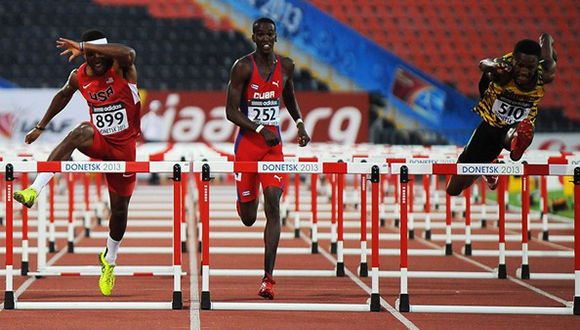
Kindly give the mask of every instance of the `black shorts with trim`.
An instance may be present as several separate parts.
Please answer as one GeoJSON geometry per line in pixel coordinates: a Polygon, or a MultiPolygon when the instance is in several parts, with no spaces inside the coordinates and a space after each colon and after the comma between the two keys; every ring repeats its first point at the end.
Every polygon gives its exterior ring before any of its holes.
{"type": "Polygon", "coordinates": [[[506,136],[511,126],[499,128],[491,126],[484,121],[482,121],[475,130],[461,155],[459,156],[458,163],[491,163],[500,155],[506,143],[506,136]]]}

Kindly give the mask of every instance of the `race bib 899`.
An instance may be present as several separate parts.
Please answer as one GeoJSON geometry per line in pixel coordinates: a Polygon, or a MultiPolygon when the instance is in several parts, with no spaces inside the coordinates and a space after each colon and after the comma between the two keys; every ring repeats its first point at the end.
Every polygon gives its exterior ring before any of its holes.
{"type": "Polygon", "coordinates": [[[258,124],[265,125],[275,126],[279,125],[280,111],[280,103],[279,99],[271,99],[261,100],[255,99],[249,101],[248,108],[248,115],[249,119],[258,124]]]}
{"type": "Polygon", "coordinates": [[[127,113],[123,103],[119,102],[120,103],[111,104],[103,106],[93,106],[92,111],[92,121],[102,135],[108,135],[120,132],[128,128],[129,127],[128,122],[127,113]]]}
{"type": "Polygon", "coordinates": [[[492,110],[496,115],[499,119],[505,122],[509,125],[523,121],[528,115],[531,109],[531,105],[518,102],[511,102],[497,98],[493,105],[492,110]]]}

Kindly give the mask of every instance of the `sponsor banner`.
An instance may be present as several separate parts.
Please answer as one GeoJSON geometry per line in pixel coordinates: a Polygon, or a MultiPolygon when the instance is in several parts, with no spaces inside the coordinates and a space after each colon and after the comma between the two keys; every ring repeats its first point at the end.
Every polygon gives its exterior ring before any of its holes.
{"type": "Polygon", "coordinates": [[[93,172],[120,173],[125,173],[126,163],[124,162],[114,162],[110,161],[104,162],[67,162],[61,162],[61,172],[76,172],[80,173],[93,172]]]}
{"type": "Polygon", "coordinates": [[[533,140],[533,141],[529,149],[549,150],[565,152],[580,151],[580,133],[536,133],[533,140]]]}
{"type": "MultiPolygon", "coordinates": [[[[237,127],[225,118],[225,109],[226,93],[221,91],[209,92],[182,92],[148,91],[144,101],[142,123],[141,127],[145,138],[150,134],[155,135],[162,141],[185,142],[234,142],[237,135],[237,127]]],[[[368,93],[333,93],[311,92],[297,92],[296,97],[308,132],[313,142],[329,142],[347,144],[361,143],[368,142],[368,118],[369,106],[368,93]]],[[[284,142],[295,143],[297,139],[297,130],[294,122],[286,109],[282,108],[280,112],[280,134],[284,142]]]]}
{"type": "Polygon", "coordinates": [[[263,173],[322,173],[322,167],[321,163],[315,162],[299,162],[295,163],[281,162],[258,162],[258,172],[263,173]]]}
{"type": "MultiPolygon", "coordinates": [[[[27,133],[41,120],[58,89],[21,89],[0,89],[0,144],[5,145],[15,145],[24,144],[24,139],[27,133]]],[[[79,92],[76,92],[70,102],[58,115],[53,118],[36,142],[36,144],[55,144],[61,141],[66,135],[71,130],[80,122],[89,120],[89,111],[87,103],[79,92]]]]}
{"type": "Polygon", "coordinates": [[[460,175],[523,175],[523,164],[457,164],[457,174],[460,175]]]}

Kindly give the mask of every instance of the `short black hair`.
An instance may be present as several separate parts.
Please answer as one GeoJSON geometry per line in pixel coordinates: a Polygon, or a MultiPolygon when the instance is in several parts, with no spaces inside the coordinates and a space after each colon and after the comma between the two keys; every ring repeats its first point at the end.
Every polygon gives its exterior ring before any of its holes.
{"type": "Polygon", "coordinates": [[[81,36],[81,41],[85,42],[88,41],[98,40],[99,39],[106,38],[105,34],[102,32],[98,30],[92,29],[94,30],[89,30],[84,32],[81,36]]]}
{"type": "Polygon", "coordinates": [[[253,34],[257,29],[260,24],[264,23],[268,23],[273,25],[274,27],[274,31],[276,31],[276,26],[275,22],[271,19],[267,17],[260,17],[253,22],[252,26],[252,30],[253,34]]]}
{"type": "Polygon", "coordinates": [[[518,53],[526,54],[535,56],[539,58],[541,57],[541,47],[538,42],[535,41],[530,39],[525,39],[518,41],[516,45],[513,52],[514,55],[518,53]]]}

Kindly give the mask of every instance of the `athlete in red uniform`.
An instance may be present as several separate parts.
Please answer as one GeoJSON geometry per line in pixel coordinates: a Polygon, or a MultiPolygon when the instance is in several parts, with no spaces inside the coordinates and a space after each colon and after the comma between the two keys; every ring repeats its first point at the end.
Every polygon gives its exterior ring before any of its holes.
{"type": "MultiPolygon", "coordinates": [[[[69,160],[73,151],[77,149],[86,155],[95,159],[111,161],[135,161],[136,140],[140,133],[140,100],[137,88],[137,72],[134,64],[135,50],[120,44],[108,44],[105,36],[101,31],[92,30],[84,33],[81,42],[60,38],[57,42],[57,47],[65,50],[60,55],[70,55],[69,62],[82,54],[86,60],[79,68],[72,71],[66,83],[57,93],[41,121],[26,135],[25,142],[29,144],[36,140],[53,117],[59,113],[69,102],[75,92],[79,90],[88,103],[91,117],[90,122],[83,122],[73,129],[57,147],[50,154],[47,161],[58,161],[69,160]]],[[[106,175],[109,190],[111,213],[109,224],[110,230],[106,249],[98,256],[103,271],[98,285],[103,295],[110,295],[114,284],[114,270],[118,247],[126,229],[128,208],[136,179],[135,173],[117,173],[106,175]]],[[[31,208],[37,195],[55,174],[53,173],[41,173],[37,177],[31,187],[15,193],[14,198],[31,208]]]]}
{"type": "MultiPolygon", "coordinates": [[[[301,147],[308,145],[310,138],[305,129],[294,93],[293,81],[294,63],[290,58],[277,55],[273,52],[274,44],[277,40],[275,23],[270,18],[259,18],[254,22],[252,39],[256,46],[256,51],[237,60],[233,66],[228,86],[226,112],[227,118],[241,128],[235,146],[236,161],[284,161],[279,128],[281,96],[298,129],[298,142],[301,147]]],[[[247,226],[252,226],[256,220],[258,204],[259,181],[262,185],[264,196],[264,208],[267,221],[264,235],[265,249],[264,274],[259,292],[259,295],[267,299],[274,299],[273,286],[275,282],[272,277],[280,234],[280,214],[279,209],[284,179],[284,174],[266,173],[236,173],[237,205],[242,222],[247,226]]]]}

